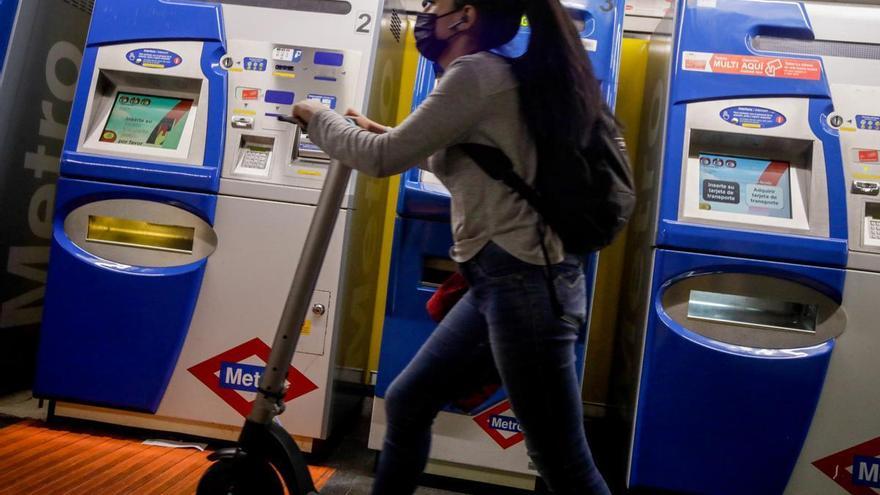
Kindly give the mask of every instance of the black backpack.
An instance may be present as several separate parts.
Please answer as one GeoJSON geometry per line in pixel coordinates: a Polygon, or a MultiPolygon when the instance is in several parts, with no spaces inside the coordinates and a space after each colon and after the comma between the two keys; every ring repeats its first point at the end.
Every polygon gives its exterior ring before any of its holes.
{"type": "MultiPolygon", "coordinates": [[[[609,245],[623,228],[634,210],[636,198],[633,177],[624,139],[617,121],[608,107],[603,105],[587,147],[582,150],[572,150],[568,153],[569,159],[538,163],[536,187],[531,187],[514,171],[512,162],[499,148],[469,142],[460,146],[490,177],[503,182],[529,202],[561,239],[567,252],[584,255],[609,245]]],[[[543,246],[543,229],[539,229],[541,233],[543,246]]]]}

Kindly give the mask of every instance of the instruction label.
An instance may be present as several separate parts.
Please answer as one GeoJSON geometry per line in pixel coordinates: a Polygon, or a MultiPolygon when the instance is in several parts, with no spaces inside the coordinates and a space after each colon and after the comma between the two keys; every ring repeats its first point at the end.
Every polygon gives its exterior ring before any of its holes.
{"type": "Polygon", "coordinates": [[[858,129],[880,131],[880,116],[864,115],[856,115],[855,123],[858,129]]]}
{"type": "Polygon", "coordinates": [[[683,53],[682,70],[701,72],[775,78],[810,80],[819,81],[822,75],[822,66],[819,60],[725,54],[687,51],[683,53]]]}
{"type": "Polygon", "coordinates": [[[737,126],[748,128],[764,129],[778,127],[786,123],[787,121],[786,117],[780,113],[767,108],[752,106],[738,106],[727,108],[721,111],[720,116],[724,121],[737,126]]]}
{"type": "Polygon", "coordinates": [[[125,55],[128,61],[136,65],[148,68],[161,69],[165,69],[175,67],[181,64],[183,60],[178,54],[164,49],[148,48],[143,48],[130,51],[125,55]]]}

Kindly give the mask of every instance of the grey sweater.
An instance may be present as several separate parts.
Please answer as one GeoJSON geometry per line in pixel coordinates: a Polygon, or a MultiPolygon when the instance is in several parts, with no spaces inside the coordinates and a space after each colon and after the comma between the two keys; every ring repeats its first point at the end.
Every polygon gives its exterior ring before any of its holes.
{"type": "MultiPolygon", "coordinates": [[[[405,121],[385,134],[376,134],[351,126],[338,114],[328,109],[315,114],[309,126],[310,138],[332,157],[368,175],[382,177],[398,174],[418,163],[435,174],[451,194],[451,215],[454,244],[450,256],[459,263],[470,260],[491,240],[522,261],[544,265],[537,228],[539,217],[526,201],[502,183],[491,178],[455,145],[470,142],[494,146],[501,149],[512,160],[516,172],[530,184],[534,183],[537,163],[535,145],[521,116],[517,81],[508,63],[503,59],[487,52],[457,58],[448,68],[435,90],[405,121]]],[[[548,228],[546,240],[551,262],[562,261],[564,253],[560,239],[548,228]]]]}

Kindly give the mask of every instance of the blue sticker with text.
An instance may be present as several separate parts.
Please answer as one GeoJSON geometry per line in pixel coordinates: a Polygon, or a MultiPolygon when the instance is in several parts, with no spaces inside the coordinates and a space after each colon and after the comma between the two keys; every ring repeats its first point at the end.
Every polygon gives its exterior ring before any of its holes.
{"type": "Polygon", "coordinates": [[[337,104],[337,98],[331,95],[309,94],[306,99],[310,100],[317,101],[332,109],[335,109],[337,104]]]}
{"type": "Polygon", "coordinates": [[[880,116],[862,115],[856,115],[856,126],[858,129],[867,130],[880,131],[880,116]]]}
{"type": "Polygon", "coordinates": [[[766,108],[754,106],[738,106],[726,108],[721,111],[720,115],[723,120],[731,124],[746,128],[767,129],[781,126],[787,122],[787,118],[782,114],[773,110],[766,108]]]}
{"type": "Polygon", "coordinates": [[[853,484],[859,486],[866,486],[874,488],[880,488],[880,458],[861,456],[855,456],[853,464],[852,473],[853,484]]]}
{"type": "Polygon", "coordinates": [[[519,422],[516,418],[510,416],[496,415],[492,415],[489,423],[491,428],[498,430],[515,433],[521,433],[522,429],[519,422]]]}
{"type": "Polygon", "coordinates": [[[245,57],[243,61],[243,65],[245,70],[252,71],[257,71],[262,72],[266,70],[267,64],[267,59],[249,57],[245,57]]]}
{"type": "Polygon", "coordinates": [[[265,368],[261,366],[257,366],[238,363],[222,362],[220,370],[219,381],[221,388],[231,389],[249,392],[256,392],[258,388],[260,377],[264,372],[265,368]]]}
{"type": "Polygon", "coordinates": [[[183,60],[178,54],[164,49],[148,48],[143,48],[130,51],[125,55],[128,61],[136,65],[148,68],[161,69],[165,69],[175,67],[181,64],[183,60]]]}

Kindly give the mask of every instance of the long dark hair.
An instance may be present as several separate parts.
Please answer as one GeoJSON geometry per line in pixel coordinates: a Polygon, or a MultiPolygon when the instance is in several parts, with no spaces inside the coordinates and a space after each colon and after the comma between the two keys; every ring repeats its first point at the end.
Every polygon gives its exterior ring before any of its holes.
{"type": "Polygon", "coordinates": [[[579,149],[585,146],[595,124],[602,101],[601,91],[581,40],[569,13],[558,0],[456,0],[456,6],[473,5],[480,14],[480,41],[482,49],[492,49],[507,43],[517,34],[523,12],[527,17],[531,33],[526,53],[511,63],[520,85],[520,102],[523,116],[538,148],[539,157],[543,160],[551,160],[561,156],[555,151],[579,149]]]}

